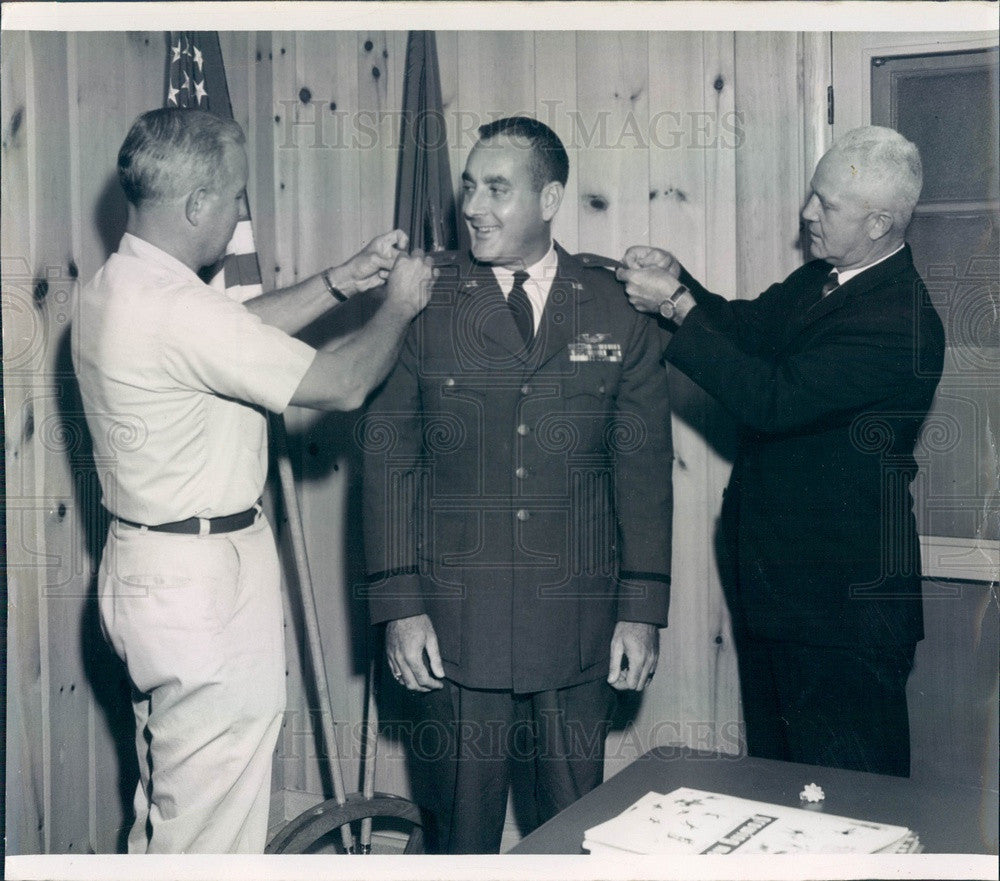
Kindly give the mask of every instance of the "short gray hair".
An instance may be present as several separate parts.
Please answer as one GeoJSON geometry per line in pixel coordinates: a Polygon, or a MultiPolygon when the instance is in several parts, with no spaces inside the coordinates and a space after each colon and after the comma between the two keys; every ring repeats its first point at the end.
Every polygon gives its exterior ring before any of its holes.
{"type": "Polygon", "coordinates": [[[226,145],[242,146],[245,142],[244,132],[234,120],[222,118],[206,111],[190,108],[160,108],[143,114],[134,122],[119,151],[117,166],[118,178],[128,200],[133,205],[181,198],[198,187],[211,187],[223,170],[226,145]]]}
{"type": "Polygon", "coordinates": [[[865,126],[850,130],[835,142],[830,151],[839,153],[842,158],[850,158],[865,177],[867,185],[886,200],[884,206],[891,211],[895,228],[902,232],[908,225],[922,188],[922,164],[917,147],[898,132],[888,127],[876,126],[865,126]]]}

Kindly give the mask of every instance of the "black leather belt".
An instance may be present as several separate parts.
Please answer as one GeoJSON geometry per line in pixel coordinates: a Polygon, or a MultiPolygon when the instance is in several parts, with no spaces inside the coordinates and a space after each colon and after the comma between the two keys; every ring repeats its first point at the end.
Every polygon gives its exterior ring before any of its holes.
{"type": "Polygon", "coordinates": [[[212,518],[204,518],[192,517],[184,520],[155,525],[144,525],[120,517],[116,518],[120,523],[137,528],[144,528],[150,531],[193,535],[227,533],[243,529],[253,524],[261,511],[261,504],[259,499],[254,506],[244,511],[235,514],[212,518]]]}

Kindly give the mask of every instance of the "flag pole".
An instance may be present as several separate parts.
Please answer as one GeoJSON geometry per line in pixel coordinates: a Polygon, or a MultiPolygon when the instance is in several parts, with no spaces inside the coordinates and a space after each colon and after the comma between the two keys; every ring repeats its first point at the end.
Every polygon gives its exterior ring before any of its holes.
{"type": "MultiPolygon", "coordinates": [[[[288,449],[286,424],[283,417],[277,414],[272,420],[272,441],[276,455],[279,478],[292,544],[296,572],[299,584],[311,666],[313,671],[319,704],[322,735],[332,779],[335,800],[340,807],[346,804],[347,799],[338,744],[336,739],[331,700],[318,620],[315,595],[306,548],[303,528],[288,449]]],[[[340,827],[342,844],[348,853],[356,853],[353,832],[348,822],[340,827]]]]}

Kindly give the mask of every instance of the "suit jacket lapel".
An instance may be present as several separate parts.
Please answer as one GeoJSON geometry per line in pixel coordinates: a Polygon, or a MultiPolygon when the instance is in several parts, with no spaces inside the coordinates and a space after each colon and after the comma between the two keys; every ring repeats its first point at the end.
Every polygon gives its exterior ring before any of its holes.
{"type": "Polygon", "coordinates": [[[837,310],[851,300],[864,295],[897,275],[908,265],[913,264],[909,246],[905,245],[901,251],[877,265],[848,280],[824,298],[819,299],[819,291],[807,294],[803,299],[806,303],[815,296],[814,303],[791,320],[784,338],[784,346],[790,345],[795,337],[816,322],[837,310]]]}
{"type": "Polygon", "coordinates": [[[845,289],[850,284],[839,287],[825,297],[821,297],[821,290],[808,291],[799,301],[799,306],[786,329],[784,336],[785,345],[789,344],[794,338],[806,328],[818,320],[834,311],[844,304],[846,298],[845,289]]]}
{"type": "Polygon", "coordinates": [[[558,261],[556,274],[549,292],[538,329],[528,352],[527,366],[530,371],[536,371],[564,350],[580,331],[580,306],[592,298],[583,283],[586,268],[556,244],[558,261]]]}
{"type": "Polygon", "coordinates": [[[465,327],[456,328],[456,332],[471,333],[480,338],[490,349],[485,353],[495,358],[499,354],[517,356],[518,360],[525,360],[526,354],[522,339],[492,269],[487,265],[472,260],[465,277],[460,284],[459,296],[469,296],[475,298],[471,311],[459,310],[467,319],[465,327]]]}

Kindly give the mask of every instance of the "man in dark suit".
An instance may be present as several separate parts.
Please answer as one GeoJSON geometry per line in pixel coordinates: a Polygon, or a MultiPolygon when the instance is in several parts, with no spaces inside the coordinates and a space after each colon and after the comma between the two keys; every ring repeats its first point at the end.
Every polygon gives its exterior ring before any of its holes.
{"type": "Polygon", "coordinates": [[[456,853],[498,852],[513,765],[534,777],[536,823],[545,821],[602,781],[604,742],[616,688],[642,690],[657,667],[658,629],[668,622],[672,454],[663,341],[656,323],[630,309],[613,272],[569,255],[551,240],[550,226],[563,196],[569,160],[556,134],[537,120],[514,116],[482,127],[463,174],[463,210],[473,253],[445,255],[425,318],[411,329],[399,362],[360,427],[365,454],[365,525],[371,619],[386,626],[388,665],[415,703],[412,761],[430,773],[438,848],[456,853]]]}
{"type": "Polygon", "coordinates": [[[618,273],[635,308],[659,314],[678,325],[664,356],[723,404],[743,426],[741,442],[723,504],[721,528],[736,571],[729,598],[738,650],[748,751],[751,755],[908,776],[909,736],[905,686],[922,629],[919,546],[909,487],[917,469],[913,449],[941,373],[945,341],[942,328],[903,238],[922,185],[921,163],[916,147],[890,128],[867,127],[850,131],[819,161],[802,214],[815,258],[751,301],[728,301],[703,289],[668,252],[642,247],[630,248],[618,273]]]}

